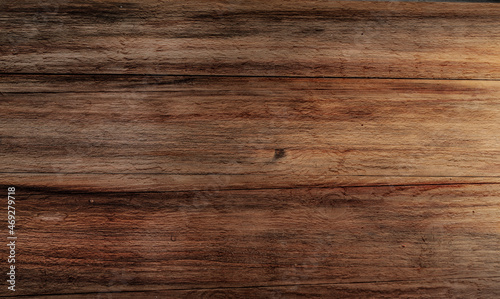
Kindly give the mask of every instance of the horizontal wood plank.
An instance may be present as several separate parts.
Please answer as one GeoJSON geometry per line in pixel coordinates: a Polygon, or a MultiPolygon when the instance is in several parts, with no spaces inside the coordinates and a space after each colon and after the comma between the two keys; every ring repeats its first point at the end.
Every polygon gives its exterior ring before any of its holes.
{"type": "Polygon", "coordinates": [[[500,93],[500,82],[472,81],[325,79],[226,78],[200,77],[73,77],[69,76],[31,77],[8,76],[0,85],[4,90],[0,104],[1,141],[0,160],[3,175],[22,178],[22,184],[43,186],[43,177],[59,178],[50,182],[59,185],[64,178],[74,177],[76,181],[63,183],[72,188],[99,186],[109,190],[126,187],[119,180],[138,179],[141,191],[156,185],[163,191],[205,189],[214,184],[221,188],[279,188],[308,185],[381,184],[389,177],[405,177],[399,182],[430,183],[425,177],[435,178],[437,183],[447,183],[450,178],[476,177],[478,182],[497,180],[500,175],[500,102],[496,100],[500,93]],[[106,180],[100,183],[92,180],[92,174],[98,174],[106,180]]]}
{"type": "MultiPolygon", "coordinates": [[[[440,295],[481,294],[482,290],[489,290],[488,294],[498,293],[498,269],[500,265],[497,250],[500,245],[500,220],[496,212],[500,197],[498,185],[479,185],[350,187],[317,189],[216,191],[207,193],[196,192],[78,194],[38,192],[18,188],[16,208],[19,220],[17,224],[19,295],[146,291],[160,291],[184,289],[191,294],[205,293],[191,289],[232,288],[227,290],[206,290],[206,294],[254,294],[296,294],[304,296],[308,294],[383,295],[413,294],[440,295]],[[272,289],[251,291],[254,287],[272,289]]],[[[6,290],[1,289],[0,294],[7,295],[6,290]]]]}
{"type": "Polygon", "coordinates": [[[500,35],[497,29],[500,25],[500,11],[497,4],[375,2],[323,1],[317,0],[271,1],[152,1],[127,0],[87,1],[52,1],[48,3],[30,0],[21,3],[5,1],[0,4],[0,24],[3,33],[0,37],[0,73],[94,73],[161,74],[204,74],[290,76],[378,77],[391,78],[465,78],[500,79],[500,35]]]}
{"type": "MultiPolygon", "coordinates": [[[[397,297],[412,298],[480,298],[500,295],[500,290],[496,286],[499,282],[498,278],[482,279],[452,279],[445,281],[436,282],[432,280],[422,281],[402,281],[369,283],[337,284],[302,285],[270,287],[225,288],[189,290],[168,290],[143,292],[139,291],[131,292],[105,292],[81,294],[64,294],[64,298],[77,299],[89,298],[108,299],[117,298],[121,299],[138,298],[243,298],[323,298],[327,297],[342,298],[393,298],[397,297]]],[[[62,295],[47,295],[42,298],[51,299],[59,299],[62,295]]]]}

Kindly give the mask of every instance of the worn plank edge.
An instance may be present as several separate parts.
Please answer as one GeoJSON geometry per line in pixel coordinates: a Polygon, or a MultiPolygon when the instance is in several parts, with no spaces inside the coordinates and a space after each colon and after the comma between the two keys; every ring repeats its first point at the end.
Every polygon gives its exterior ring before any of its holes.
{"type": "Polygon", "coordinates": [[[381,188],[386,187],[441,186],[480,185],[500,185],[499,177],[398,177],[390,176],[371,177],[347,176],[334,178],[329,181],[324,181],[314,184],[288,184],[278,185],[258,183],[253,187],[246,185],[242,182],[233,182],[218,184],[208,176],[204,176],[207,180],[197,179],[198,184],[194,184],[192,188],[186,188],[186,184],[180,184],[164,182],[165,176],[160,175],[154,176],[158,181],[141,179],[140,175],[106,175],[110,177],[116,177],[114,182],[110,181],[102,183],[93,176],[89,177],[82,175],[64,175],[66,180],[56,181],[61,178],[40,174],[31,174],[31,177],[26,177],[26,174],[6,178],[4,174],[0,174],[1,185],[14,185],[20,191],[31,194],[38,194],[38,192],[63,193],[82,193],[103,194],[126,193],[156,193],[179,192],[194,192],[210,190],[224,191],[269,190],[314,189],[345,188],[381,188]],[[33,176],[43,176],[42,181],[33,182],[33,176]],[[79,178],[83,180],[75,182],[74,180],[79,178]]]}
{"type": "MultiPolygon", "coordinates": [[[[327,189],[350,188],[375,188],[398,187],[409,187],[432,186],[440,187],[441,186],[452,186],[475,185],[500,185],[500,182],[466,182],[462,183],[456,182],[454,183],[425,183],[403,184],[378,184],[358,185],[343,185],[321,186],[301,186],[279,187],[249,188],[242,188],[220,189],[216,191],[218,192],[247,191],[281,190],[290,190],[313,189],[327,189]]],[[[41,193],[36,193],[30,192],[30,195],[41,195],[49,192],[52,194],[110,194],[135,193],[139,194],[166,193],[197,192],[205,191],[205,189],[196,189],[155,191],[114,191],[92,192],[81,190],[82,191],[67,190],[63,189],[39,188],[27,186],[23,186],[24,191],[36,191],[44,190],[45,192],[41,193]]]]}

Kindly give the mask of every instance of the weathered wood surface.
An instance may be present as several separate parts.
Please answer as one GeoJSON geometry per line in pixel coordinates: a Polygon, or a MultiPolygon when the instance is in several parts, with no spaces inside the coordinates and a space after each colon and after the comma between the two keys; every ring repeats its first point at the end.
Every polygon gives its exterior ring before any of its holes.
{"type": "Polygon", "coordinates": [[[23,286],[21,294],[85,293],[148,290],[153,291],[205,288],[210,294],[212,288],[223,288],[222,292],[234,293],[231,288],[280,287],[286,292],[333,294],[340,292],[370,295],[380,288],[380,296],[389,290],[405,293],[413,290],[420,294],[478,294],[477,286],[493,287],[498,281],[500,220],[496,212],[500,193],[497,184],[476,185],[318,188],[302,188],[291,190],[253,190],[202,192],[59,194],[41,190],[24,195],[18,203],[20,240],[19,273],[23,286]]]}
{"type": "Polygon", "coordinates": [[[5,83],[0,110],[3,137],[1,145],[3,172],[14,173],[97,174],[155,174],[184,176],[185,180],[175,183],[180,190],[188,190],[202,175],[236,177],[233,182],[248,180],[247,187],[258,188],[260,182],[266,182],[265,187],[330,183],[333,176],[361,176],[366,178],[392,176],[431,177],[500,177],[500,101],[492,100],[500,95],[500,82],[455,81],[326,79],[226,78],[173,77],[137,78],[95,78],[89,82],[82,78],[51,76],[48,87],[36,76],[24,83],[25,78],[14,76],[11,84],[5,83]],[[37,91],[25,93],[26,87],[37,91]]]}
{"type": "Polygon", "coordinates": [[[497,30],[500,25],[500,11],[497,4],[365,2],[296,0],[292,1],[271,0],[267,1],[161,1],[145,0],[67,1],[58,0],[45,3],[37,0],[21,1],[2,1],[0,5],[0,71],[30,73],[118,73],[141,74],[220,74],[233,75],[314,76],[415,78],[500,78],[500,35],[497,30]]]}
{"type": "MultiPolygon", "coordinates": [[[[326,1],[54,1],[50,1],[0,2],[0,189],[16,186],[18,250],[17,295],[50,298],[283,298],[310,297],[341,298],[495,298],[500,296],[500,217],[500,59],[500,6],[492,4],[414,3],[326,1]]],[[[1,252],[0,268],[6,270],[6,247],[1,252]]],[[[13,296],[3,282],[0,297],[13,296]]]]}

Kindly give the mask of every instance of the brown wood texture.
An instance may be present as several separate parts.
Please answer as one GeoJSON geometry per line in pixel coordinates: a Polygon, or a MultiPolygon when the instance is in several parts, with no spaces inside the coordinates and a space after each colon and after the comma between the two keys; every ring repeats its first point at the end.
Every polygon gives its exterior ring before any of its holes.
{"type": "Polygon", "coordinates": [[[334,287],[338,284],[367,284],[372,287],[380,281],[383,289],[396,282],[414,284],[418,281],[424,289],[427,281],[440,284],[438,288],[431,287],[432,292],[476,292],[478,286],[498,283],[500,221],[496,212],[499,194],[498,185],[481,185],[352,187],[334,188],[299,188],[291,190],[256,190],[188,192],[79,194],[33,193],[18,203],[21,209],[19,228],[22,233],[19,249],[23,254],[19,259],[21,277],[31,277],[24,282],[25,293],[61,293],[103,291],[125,291],[147,290],[209,288],[246,288],[303,285],[315,286],[320,293],[323,285],[334,287]],[[462,281],[453,289],[453,281],[462,281]]]}
{"type": "MultiPolygon", "coordinates": [[[[0,2],[0,191],[16,186],[17,290],[13,293],[2,283],[0,297],[18,296],[52,298],[493,298],[500,296],[500,63],[499,4],[413,3],[329,1],[50,1],[0,2]]],[[[6,245],[0,252],[0,271],[8,272],[6,245]]],[[[0,219],[7,219],[6,203],[0,219]]]]}
{"type": "MultiPolygon", "coordinates": [[[[217,78],[161,77],[144,82],[122,78],[115,81],[107,77],[82,84],[78,81],[65,82],[66,76],[51,77],[50,92],[22,92],[17,85],[25,86],[22,77],[16,76],[3,94],[0,110],[5,138],[0,147],[10,158],[2,163],[4,172],[23,173],[80,173],[155,174],[187,176],[214,175],[232,176],[237,175],[282,177],[276,184],[297,182],[318,183],[331,180],[331,176],[405,176],[428,177],[459,176],[500,177],[500,138],[497,125],[500,121],[500,101],[491,100],[500,96],[500,82],[399,80],[236,78],[217,78]]],[[[44,81],[30,81],[36,90],[44,81]]],[[[183,190],[189,189],[191,181],[184,181],[183,190]]],[[[266,187],[273,186],[271,180],[266,187]]]]}
{"type": "Polygon", "coordinates": [[[500,11],[497,4],[365,2],[298,0],[290,1],[209,1],[191,0],[185,1],[121,0],[65,1],[59,0],[43,3],[37,0],[29,0],[20,2],[4,1],[0,4],[0,25],[3,33],[0,37],[0,70],[5,72],[40,73],[118,73],[141,74],[221,74],[232,75],[317,76],[415,78],[500,78],[500,35],[497,30],[500,25],[500,11]]]}

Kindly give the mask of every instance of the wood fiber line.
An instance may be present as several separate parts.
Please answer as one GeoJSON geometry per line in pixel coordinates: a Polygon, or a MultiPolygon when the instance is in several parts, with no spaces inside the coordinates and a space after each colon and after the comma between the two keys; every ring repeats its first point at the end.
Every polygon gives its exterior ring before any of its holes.
{"type": "Polygon", "coordinates": [[[21,3],[4,1],[0,4],[0,24],[3,33],[0,37],[0,71],[4,73],[118,73],[137,74],[209,74],[273,76],[317,76],[415,78],[465,78],[500,79],[500,36],[497,29],[500,25],[500,11],[497,4],[319,1],[310,0],[270,1],[141,1],[137,0],[79,1],[52,1],[48,3],[29,0],[21,3]]]}
{"type": "MultiPolygon", "coordinates": [[[[19,241],[18,274],[22,286],[16,295],[89,293],[97,292],[160,291],[182,289],[186,291],[167,291],[166,294],[201,297],[207,294],[224,294],[229,296],[287,294],[291,296],[342,294],[347,296],[446,295],[497,293],[499,260],[497,250],[500,245],[500,221],[496,212],[500,193],[497,185],[463,185],[465,186],[355,187],[320,189],[240,191],[202,193],[198,192],[97,194],[50,194],[23,196],[19,193],[17,202],[19,241]],[[187,290],[199,288],[250,288],[239,290],[187,290]],[[317,284],[343,284],[339,286],[322,286],[317,284]],[[257,286],[270,288],[251,289],[257,286]]],[[[6,290],[0,289],[0,295],[7,295],[6,290]]]]}
{"type": "MultiPolygon", "coordinates": [[[[444,181],[445,177],[474,177],[495,180],[500,176],[499,134],[500,110],[500,82],[471,81],[324,79],[149,77],[127,78],[57,76],[53,78],[13,76],[1,81],[0,122],[1,126],[0,161],[3,175],[23,178],[23,184],[38,185],[41,177],[56,177],[54,184],[69,177],[91,179],[93,173],[106,180],[102,183],[91,181],[94,187],[100,184],[110,190],[120,177],[143,177],[152,185],[172,186],[172,190],[197,189],[201,181],[219,180],[218,186],[230,188],[265,188],[307,185],[342,184],[350,181],[341,177],[354,176],[352,184],[377,184],[385,177],[410,177],[405,182],[418,183],[416,178],[435,177],[437,182],[452,183],[458,180],[444,181]],[[160,181],[168,176],[172,181],[160,181]]],[[[73,182],[75,186],[86,187],[82,180],[73,182]]]]}
{"type": "Polygon", "coordinates": [[[22,196],[33,194],[48,194],[69,192],[74,193],[106,193],[129,192],[139,193],[150,192],[166,192],[187,191],[205,193],[210,193],[216,191],[259,190],[315,188],[345,187],[410,186],[438,186],[500,184],[500,177],[458,177],[454,176],[446,177],[364,176],[338,176],[334,175],[325,177],[310,175],[297,175],[284,177],[280,175],[273,176],[265,175],[175,175],[153,174],[48,174],[27,173],[23,174],[10,174],[0,173],[0,182],[20,187],[22,196]]]}

